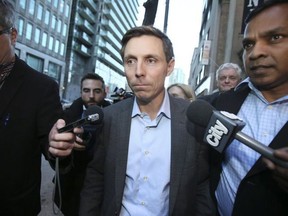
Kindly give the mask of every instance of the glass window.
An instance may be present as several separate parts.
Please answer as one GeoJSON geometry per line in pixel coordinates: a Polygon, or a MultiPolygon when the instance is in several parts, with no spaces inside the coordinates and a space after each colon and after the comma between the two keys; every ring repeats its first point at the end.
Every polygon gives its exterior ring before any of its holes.
{"type": "Polygon", "coordinates": [[[31,40],[32,36],[32,27],[33,29],[32,24],[28,23],[27,25],[26,34],[26,39],[31,40]]]}
{"type": "Polygon", "coordinates": [[[54,38],[51,36],[50,35],[48,48],[49,50],[53,50],[53,46],[54,38]]]}
{"type": "Polygon", "coordinates": [[[55,8],[58,8],[58,0],[54,0],[53,5],[55,8]]]}
{"type": "Polygon", "coordinates": [[[53,78],[59,82],[60,81],[61,67],[61,66],[52,62],[49,62],[48,67],[48,75],[53,78]]]}
{"type": "Polygon", "coordinates": [[[58,40],[56,40],[54,50],[55,53],[58,53],[59,51],[59,47],[60,41],[58,40]]]}
{"type": "Polygon", "coordinates": [[[40,40],[40,34],[41,30],[38,28],[37,27],[35,31],[35,35],[34,39],[37,44],[39,44],[40,40]]]}
{"type": "Polygon", "coordinates": [[[47,25],[49,25],[50,15],[50,11],[46,10],[45,17],[45,21],[43,22],[47,25]]]}
{"type": "Polygon", "coordinates": [[[47,42],[47,38],[48,36],[46,32],[44,32],[42,36],[41,46],[42,45],[44,47],[46,47],[47,42]]]}
{"type": "Polygon", "coordinates": [[[22,36],[23,34],[24,24],[24,20],[21,18],[19,18],[18,23],[18,28],[17,28],[19,36],[22,36]]]}
{"type": "Polygon", "coordinates": [[[65,46],[64,43],[61,43],[60,51],[60,55],[63,56],[64,56],[64,50],[65,46]]]}
{"type": "Polygon", "coordinates": [[[62,22],[59,18],[57,26],[57,32],[60,33],[61,32],[62,22]]]}
{"type": "Polygon", "coordinates": [[[29,13],[32,15],[34,15],[35,7],[35,0],[30,0],[29,9],[29,13]]]}
{"type": "Polygon", "coordinates": [[[65,16],[68,18],[69,17],[70,7],[67,2],[65,10],[65,16]]]}
{"type": "Polygon", "coordinates": [[[26,7],[26,0],[20,0],[19,5],[20,3],[20,8],[21,8],[25,9],[26,7]]]}
{"type": "Polygon", "coordinates": [[[54,14],[52,17],[52,28],[55,29],[56,25],[56,16],[54,14]]]}
{"type": "Polygon", "coordinates": [[[43,11],[43,7],[40,3],[40,5],[38,5],[37,15],[37,19],[42,20],[43,11]]]}
{"type": "Polygon", "coordinates": [[[37,71],[42,73],[43,71],[44,60],[40,58],[30,54],[27,54],[27,61],[26,59],[27,64],[37,71]]]}
{"type": "Polygon", "coordinates": [[[64,23],[62,33],[62,34],[65,38],[67,31],[67,25],[68,24],[64,23]]]}
{"type": "Polygon", "coordinates": [[[65,4],[64,0],[61,0],[60,7],[60,13],[63,13],[64,11],[65,4]]]}

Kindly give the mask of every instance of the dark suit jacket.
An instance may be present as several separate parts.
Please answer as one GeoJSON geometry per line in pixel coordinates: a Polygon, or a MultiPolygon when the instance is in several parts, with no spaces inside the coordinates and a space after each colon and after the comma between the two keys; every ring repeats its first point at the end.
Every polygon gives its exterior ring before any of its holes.
{"type": "Polygon", "coordinates": [[[212,101],[213,101],[222,93],[218,91],[216,92],[215,92],[211,94],[198,97],[197,99],[201,99],[206,101],[210,103],[212,103],[212,101]]]}
{"type": "MultiPolygon", "coordinates": [[[[54,200],[58,207],[61,208],[62,213],[65,215],[73,216],[73,215],[77,216],[78,214],[79,208],[80,192],[83,184],[86,166],[91,159],[92,158],[87,155],[86,150],[82,151],[76,151],[76,150],[71,153],[73,154],[71,164],[67,172],[60,173],[61,196],[62,202],[60,207],[60,199],[58,187],[56,187],[55,200],[54,200]]],[[[77,98],[72,104],[69,108],[64,111],[64,119],[67,124],[81,119],[83,111],[83,102],[81,98],[77,98]]],[[[52,168],[55,169],[55,164],[52,164],[52,168]]],[[[55,182],[55,178],[54,176],[53,182],[55,182]]],[[[61,161],[61,165],[64,163],[61,161]]]]}
{"type": "MultiPolygon", "coordinates": [[[[83,189],[81,194],[80,211],[80,215],[84,216],[101,215],[119,215],[121,206],[125,182],[128,148],[131,123],[131,116],[134,97],[123,100],[104,109],[104,124],[102,133],[100,135],[100,145],[95,153],[92,161],[88,164],[86,176],[83,189]]],[[[195,140],[186,130],[186,109],[190,103],[184,100],[170,97],[171,117],[171,170],[169,204],[169,215],[185,216],[189,215],[210,215],[213,208],[208,190],[208,172],[207,149],[203,148],[195,140]]]]}
{"type": "MultiPolygon", "coordinates": [[[[90,134],[90,132],[85,132],[85,138],[89,137],[89,142],[86,143],[87,148],[85,150],[81,151],[74,150],[72,153],[72,165],[67,173],[60,173],[60,181],[61,187],[62,203],[61,210],[63,214],[71,216],[75,215],[76,216],[78,215],[80,198],[80,192],[82,188],[86,169],[87,164],[91,161],[93,148],[96,147],[92,141],[96,140],[95,139],[94,134],[90,134]]],[[[67,124],[78,120],[82,118],[83,110],[83,101],[81,97],[76,99],[68,109],[64,111],[64,118],[67,124]]],[[[56,190],[55,202],[59,208],[60,207],[58,186],[56,190]]],[[[109,101],[104,101],[99,105],[104,107],[110,105],[109,101]]],[[[93,125],[96,131],[99,126],[98,125],[93,125]]]]}
{"type": "Polygon", "coordinates": [[[59,89],[57,83],[48,77],[32,69],[23,61],[16,57],[16,61],[11,73],[7,78],[0,92],[0,143],[1,149],[0,166],[0,183],[1,187],[0,198],[0,215],[37,215],[40,211],[41,156],[41,152],[44,152],[47,157],[48,150],[48,135],[50,130],[55,122],[61,116],[62,110],[59,95],[59,89]]]}
{"type": "MultiPolygon", "coordinates": [[[[262,156],[258,160],[241,182],[237,192],[234,206],[233,215],[246,216],[253,215],[270,216],[274,215],[281,216],[288,215],[288,194],[281,189],[273,178],[270,171],[265,166],[262,162],[262,156]]],[[[249,86],[245,85],[236,91],[231,90],[222,94],[211,103],[218,109],[216,110],[226,111],[237,114],[250,91],[249,86]]],[[[221,164],[224,154],[219,154],[215,151],[211,149],[211,181],[212,185],[211,187],[213,195],[219,181],[221,169],[221,164]]],[[[269,146],[275,149],[283,147],[288,145],[288,122],[286,124],[274,139],[269,146]]]]}

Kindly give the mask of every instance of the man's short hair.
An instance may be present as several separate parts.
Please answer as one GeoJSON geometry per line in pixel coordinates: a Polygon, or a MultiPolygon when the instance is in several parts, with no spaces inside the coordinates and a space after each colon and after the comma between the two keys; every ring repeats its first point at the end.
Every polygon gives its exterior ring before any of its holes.
{"type": "Polygon", "coordinates": [[[15,19],[15,11],[14,7],[9,1],[5,0],[0,0],[0,26],[5,29],[14,27],[15,19]]]}
{"type": "Polygon", "coordinates": [[[88,73],[84,75],[81,80],[81,88],[82,90],[82,85],[83,81],[88,79],[97,80],[101,81],[103,85],[102,86],[105,91],[105,83],[103,78],[99,75],[95,73],[88,73]]]}
{"type": "Polygon", "coordinates": [[[252,20],[253,18],[264,10],[278,4],[287,3],[288,3],[288,0],[265,0],[267,1],[263,0],[265,1],[261,4],[260,4],[256,7],[249,13],[245,19],[245,22],[246,24],[252,20]]]}
{"type": "Polygon", "coordinates": [[[122,47],[120,53],[123,61],[124,59],[124,53],[126,46],[130,39],[146,35],[150,36],[154,36],[162,40],[164,52],[166,58],[166,62],[168,62],[172,59],[174,58],[174,54],[173,47],[171,40],[169,39],[167,35],[160,30],[152,26],[140,26],[132,28],[125,33],[121,41],[122,47]]]}

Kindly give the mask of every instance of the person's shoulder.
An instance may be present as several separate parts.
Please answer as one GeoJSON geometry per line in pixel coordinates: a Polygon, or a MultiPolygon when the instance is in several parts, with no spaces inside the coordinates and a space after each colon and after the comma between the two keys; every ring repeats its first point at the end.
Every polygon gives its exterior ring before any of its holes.
{"type": "Polygon", "coordinates": [[[134,100],[134,97],[130,97],[132,98],[128,98],[112,104],[103,108],[104,111],[107,112],[121,112],[125,111],[130,108],[132,109],[134,100]]]}
{"type": "Polygon", "coordinates": [[[178,98],[171,96],[170,99],[171,108],[173,109],[173,107],[175,112],[177,110],[180,111],[182,110],[183,111],[187,109],[187,108],[191,103],[190,101],[180,98],[178,98]]]}
{"type": "Polygon", "coordinates": [[[248,94],[249,93],[251,89],[249,88],[248,83],[244,83],[242,84],[236,88],[231,89],[228,91],[226,91],[220,94],[218,98],[217,96],[217,99],[221,99],[225,100],[225,99],[237,97],[243,95],[243,96],[248,94]]]}
{"type": "Polygon", "coordinates": [[[102,108],[112,105],[112,102],[108,101],[109,100],[104,99],[102,103],[101,102],[101,106],[104,107],[102,108]]]}
{"type": "Polygon", "coordinates": [[[72,111],[77,110],[81,110],[82,113],[83,109],[83,101],[81,97],[80,97],[76,99],[70,104],[72,105],[70,105],[68,110],[74,110],[72,111]]]}
{"type": "Polygon", "coordinates": [[[208,95],[204,95],[197,98],[197,99],[201,99],[206,101],[210,103],[214,103],[212,102],[216,100],[216,99],[220,94],[220,92],[215,92],[213,93],[208,95]]]}
{"type": "Polygon", "coordinates": [[[15,63],[15,69],[17,70],[21,70],[25,75],[31,82],[34,80],[41,83],[53,84],[57,84],[57,83],[54,79],[47,75],[42,73],[43,72],[38,71],[34,69],[30,66],[24,61],[21,59],[17,57],[15,63]]]}

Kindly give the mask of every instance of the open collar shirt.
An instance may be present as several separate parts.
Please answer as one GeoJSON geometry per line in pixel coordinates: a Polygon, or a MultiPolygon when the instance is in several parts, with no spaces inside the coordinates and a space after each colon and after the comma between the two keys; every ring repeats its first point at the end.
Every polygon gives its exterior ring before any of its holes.
{"type": "MultiPolygon", "coordinates": [[[[241,107],[237,116],[241,118],[246,124],[242,131],[243,132],[263,144],[267,146],[269,145],[276,135],[288,120],[288,94],[272,102],[268,102],[263,96],[261,92],[252,84],[249,78],[247,78],[237,86],[247,82],[251,90],[241,107]]],[[[218,208],[221,215],[227,216],[232,215],[233,206],[237,192],[240,183],[261,155],[248,147],[236,139],[226,149],[224,161],[222,163],[222,168],[223,168],[218,186],[216,192],[216,197],[218,201],[218,208]]]]}
{"type": "Polygon", "coordinates": [[[171,151],[171,118],[169,97],[167,91],[165,91],[164,100],[155,120],[151,120],[147,113],[141,112],[135,98],[131,119],[131,126],[128,157],[125,186],[121,212],[120,216],[137,215],[156,215],[163,216],[168,215],[169,200],[171,151]]]}

